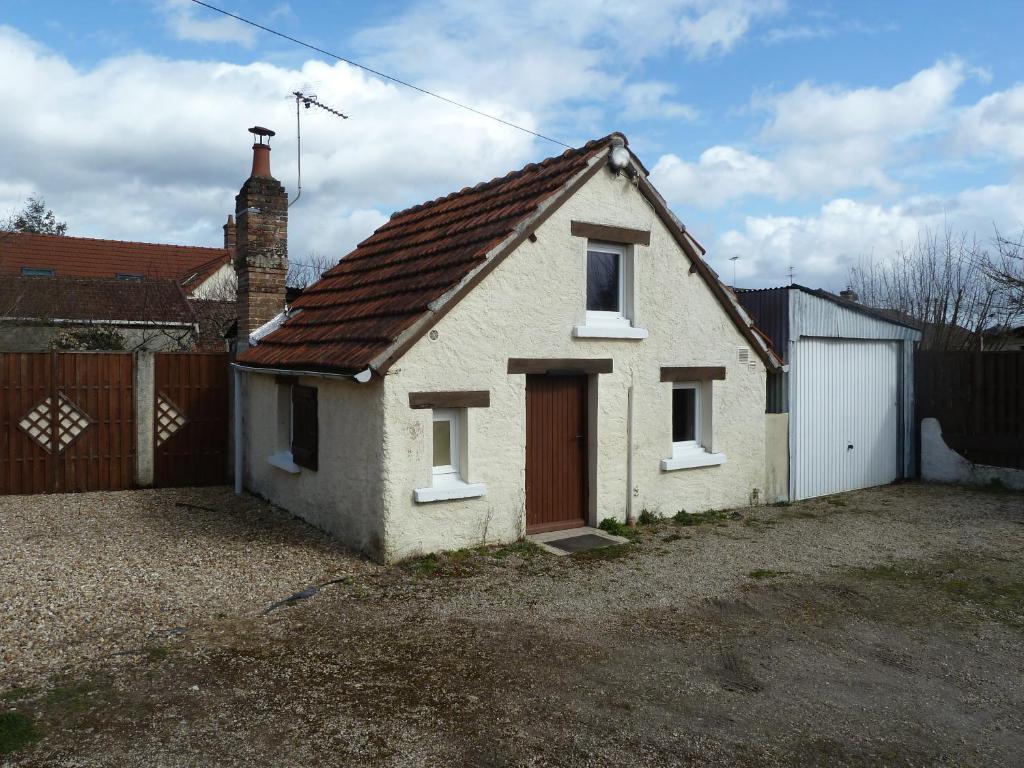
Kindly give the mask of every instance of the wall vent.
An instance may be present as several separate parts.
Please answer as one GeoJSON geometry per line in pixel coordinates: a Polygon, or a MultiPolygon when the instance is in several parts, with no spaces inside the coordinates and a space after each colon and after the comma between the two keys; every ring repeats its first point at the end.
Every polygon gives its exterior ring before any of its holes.
{"type": "Polygon", "coordinates": [[[741,365],[745,365],[749,363],[750,359],[750,352],[749,348],[745,347],[738,347],[738,360],[741,365]]]}
{"type": "Polygon", "coordinates": [[[748,370],[751,372],[756,372],[758,367],[756,361],[751,359],[748,363],[748,370]]]}

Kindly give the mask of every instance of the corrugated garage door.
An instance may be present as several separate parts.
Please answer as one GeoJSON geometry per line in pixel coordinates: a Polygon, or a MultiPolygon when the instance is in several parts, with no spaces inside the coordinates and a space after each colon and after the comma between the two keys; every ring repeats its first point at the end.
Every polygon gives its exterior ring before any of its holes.
{"type": "Polygon", "coordinates": [[[794,378],[791,404],[791,498],[800,499],[890,483],[900,476],[899,447],[899,395],[900,389],[899,344],[895,342],[840,339],[801,338],[796,342],[791,362],[791,374],[794,378]]]}

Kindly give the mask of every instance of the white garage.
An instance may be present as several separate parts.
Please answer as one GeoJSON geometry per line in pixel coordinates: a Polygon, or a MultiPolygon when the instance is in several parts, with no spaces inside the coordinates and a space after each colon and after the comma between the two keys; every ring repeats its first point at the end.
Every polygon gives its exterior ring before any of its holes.
{"type": "Polygon", "coordinates": [[[796,500],[885,484],[915,474],[913,415],[913,354],[922,334],[916,329],[845,297],[796,285],[781,288],[738,292],[740,300],[786,362],[785,371],[768,378],[767,413],[788,415],[788,498],[796,500]]]}

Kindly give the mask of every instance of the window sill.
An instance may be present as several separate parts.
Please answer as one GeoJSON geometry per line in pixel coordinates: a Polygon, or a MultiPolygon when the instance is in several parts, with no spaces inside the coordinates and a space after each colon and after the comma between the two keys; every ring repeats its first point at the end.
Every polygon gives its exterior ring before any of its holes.
{"type": "Polygon", "coordinates": [[[269,456],[266,460],[268,464],[286,472],[292,474],[299,474],[302,468],[294,462],[290,451],[282,451],[269,456]]]}
{"type": "Polygon", "coordinates": [[[719,465],[723,464],[726,460],[725,454],[719,453],[710,453],[702,450],[698,451],[686,451],[670,458],[661,460],[660,467],[662,471],[669,471],[719,465]]]}
{"type": "Polygon", "coordinates": [[[648,338],[648,330],[624,325],[620,326],[612,325],[577,325],[573,327],[572,335],[576,338],[628,339],[639,340],[648,338]]]}
{"type": "Polygon", "coordinates": [[[424,503],[460,499],[481,497],[486,494],[486,485],[482,483],[475,483],[469,484],[460,482],[442,486],[414,489],[414,500],[418,503],[424,503]]]}

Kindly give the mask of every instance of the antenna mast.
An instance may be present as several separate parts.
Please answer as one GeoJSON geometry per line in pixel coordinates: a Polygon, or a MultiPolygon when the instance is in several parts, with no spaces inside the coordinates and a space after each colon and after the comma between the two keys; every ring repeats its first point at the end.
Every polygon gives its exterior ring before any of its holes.
{"type": "Polygon", "coordinates": [[[339,111],[320,103],[314,93],[307,93],[301,90],[291,92],[295,99],[296,109],[297,155],[297,171],[298,175],[296,196],[288,204],[289,208],[297,202],[301,196],[302,191],[301,162],[301,112],[300,105],[308,109],[312,106],[316,106],[342,119],[348,120],[348,116],[339,111]]]}

